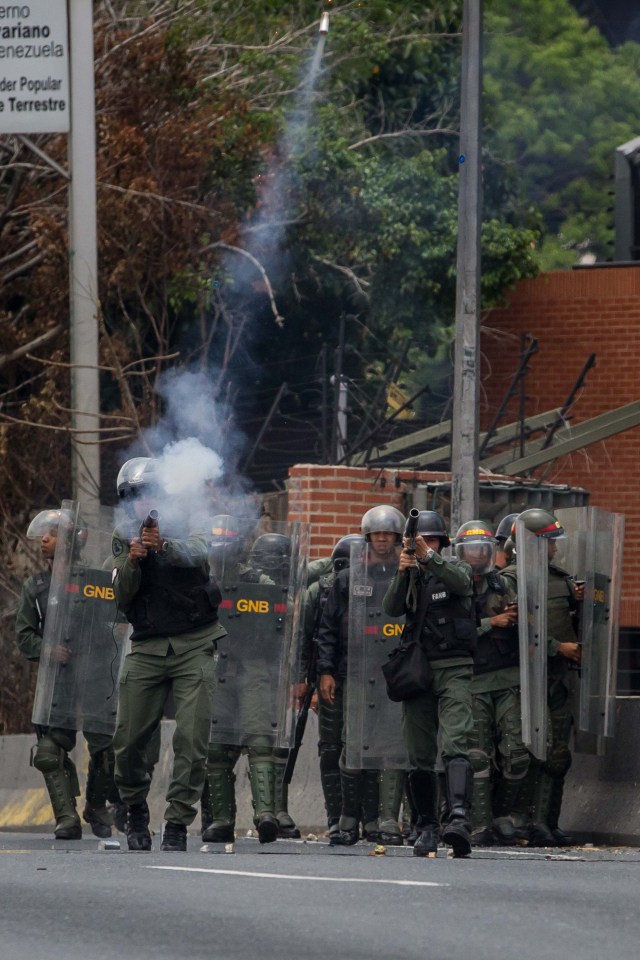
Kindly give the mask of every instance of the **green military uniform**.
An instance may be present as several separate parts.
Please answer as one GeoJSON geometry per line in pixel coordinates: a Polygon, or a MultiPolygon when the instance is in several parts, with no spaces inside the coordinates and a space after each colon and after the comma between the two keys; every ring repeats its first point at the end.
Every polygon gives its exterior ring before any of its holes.
{"type": "Polygon", "coordinates": [[[174,760],[165,813],[166,821],[185,826],[193,821],[202,792],[214,690],[214,653],[217,640],[226,634],[216,617],[217,604],[210,584],[206,540],[192,535],[187,540],[171,539],[165,541],[162,552],[150,558],[157,571],[157,578],[148,586],[144,559],[135,566],[129,558],[129,543],[121,530],[115,530],[112,547],[116,574],[114,585],[117,601],[134,626],[130,653],[125,659],[120,681],[118,721],[114,741],[116,761],[116,783],[122,799],[130,808],[145,804],[151,781],[147,752],[151,740],[160,723],[166,699],[171,690],[175,706],[174,760]],[[198,617],[202,624],[188,628],[198,617]],[[145,608],[151,620],[150,626],[145,619],[145,608]],[[161,607],[164,596],[167,608],[161,607]]]}
{"type": "MultiPolygon", "coordinates": [[[[70,839],[81,836],[80,820],[76,810],[76,798],[80,793],[76,767],[69,754],[76,745],[76,731],[52,726],[37,726],[36,731],[38,740],[33,757],[33,765],[43,773],[56,821],[56,836],[60,839],[70,839]]],[[[115,797],[113,778],[114,761],[111,736],[87,731],[84,735],[89,751],[89,762],[86,787],[86,799],[83,817],[97,836],[106,837],[111,835],[112,818],[106,803],[115,797]]],[[[38,662],[41,656],[44,621],[51,576],[50,571],[46,570],[29,577],[23,584],[19,601],[15,627],[18,648],[29,661],[38,662]]]]}
{"type": "Polygon", "coordinates": [[[472,686],[474,731],[471,739],[470,756],[474,771],[473,824],[474,835],[471,841],[475,844],[490,843],[494,838],[494,829],[499,839],[506,843],[514,841],[512,822],[509,818],[529,766],[529,754],[522,740],[518,627],[492,628],[491,618],[503,612],[507,602],[513,602],[515,595],[510,589],[510,582],[495,573],[474,578],[476,608],[479,613],[478,646],[474,664],[474,676],[472,686]],[[492,776],[498,770],[500,776],[494,793],[492,789],[492,776]]]}
{"type": "MultiPolygon", "coordinates": [[[[436,648],[426,652],[434,675],[434,686],[431,692],[403,704],[403,723],[406,743],[412,766],[421,769],[434,770],[436,761],[440,735],[442,758],[468,757],[470,736],[472,731],[472,709],[471,686],[473,667],[473,653],[450,656],[439,656],[436,648]]],[[[468,620],[472,623],[473,593],[470,567],[465,563],[450,563],[435,552],[426,566],[427,571],[446,586],[451,593],[461,598],[463,607],[468,611],[468,620]]],[[[384,610],[391,616],[398,617],[406,613],[408,627],[413,615],[406,607],[408,578],[405,573],[397,573],[391,583],[384,599],[384,610]]]]}
{"type": "Polygon", "coordinates": [[[469,760],[470,739],[473,732],[472,698],[473,656],[476,644],[471,568],[466,562],[451,563],[430,549],[427,559],[418,570],[398,572],[392,581],[383,601],[384,612],[394,617],[407,616],[404,638],[418,638],[426,653],[434,677],[430,691],[403,703],[403,730],[412,770],[409,777],[409,786],[420,820],[424,844],[419,839],[414,847],[414,855],[435,849],[437,783],[435,769],[439,744],[444,763],[448,805],[447,824],[443,833],[444,841],[453,843],[454,855],[466,855],[469,850],[468,832],[473,773],[469,760]]]}

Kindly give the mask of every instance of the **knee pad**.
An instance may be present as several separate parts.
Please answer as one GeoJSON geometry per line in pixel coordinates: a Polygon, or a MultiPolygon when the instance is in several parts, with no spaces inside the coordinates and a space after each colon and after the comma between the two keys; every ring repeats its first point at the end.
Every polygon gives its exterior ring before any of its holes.
{"type": "Polygon", "coordinates": [[[488,779],[490,775],[491,765],[491,758],[487,753],[478,748],[471,748],[468,752],[469,760],[473,769],[474,778],[481,778],[488,779]]]}
{"type": "Polygon", "coordinates": [[[64,764],[64,752],[62,748],[51,739],[45,736],[40,739],[36,744],[32,759],[32,766],[44,774],[51,773],[62,768],[64,764]]]}

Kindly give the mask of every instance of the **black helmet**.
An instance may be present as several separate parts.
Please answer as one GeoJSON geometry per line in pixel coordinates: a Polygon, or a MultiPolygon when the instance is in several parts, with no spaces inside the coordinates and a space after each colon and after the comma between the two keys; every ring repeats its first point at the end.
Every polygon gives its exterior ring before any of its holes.
{"type": "Polygon", "coordinates": [[[350,564],[351,551],[353,544],[361,544],[363,547],[367,539],[361,534],[350,534],[341,538],[335,545],[331,554],[331,558],[334,572],[337,573],[344,569],[348,568],[350,564]]]}
{"type": "Polygon", "coordinates": [[[368,540],[370,534],[377,532],[391,532],[397,535],[398,542],[400,542],[404,531],[406,521],[404,515],[396,507],[384,505],[380,505],[369,509],[363,516],[361,522],[361,534],[368,540]]]}
{"type": "Polygon", "coordinates": [[[514,540],[509,536],[502,546],[506,558],[510,563],[514,559],[515,553],[515,544],[514,540]]]}
{"type": "Polygon", "coordinates": [[[251,549],[250,556],[250,563],[262,572],[281,574],[285,572],[289,565],[291,550],[291,542],[287,536],[276,533],[265,533],[256,539],[251,549]]]}
{"type": "MultiPolygon", "coordinates": [[[[547,511],[541,508],[530,508],[517,515],[524,523],[526,529],[538,536],[547,539],[557,539],[566,535],[564,529],[554,515],[547,511]]],[[[514,522],[513,529],[511,536],[515,543],[516,537],[516,528],[514,522]]]]}
{"type": "Polygon", "coordinates": [[[417,522],[417,535],[424,537],[439,537],[442,547],[449,546],[451,542],[447,533],[445,524],[443,519],[436,511],[420,511],[417,522]]]}
{"type": "Polygon", "coordinates": [[[151,488],[157,484],[156,461],[148,457],[137,457],[126,461],[119,471],[117,479],[117,491],[120,499],[131,499],[140,495],[143,491],[149,493],[151,488]]]}
{"type": "Polygon", "coordinates": [[[512,528],[519,514],[517,513],[511,513],[501,519],[495,533],[496,539],[500,545],[509,538],[511,534],[512,528]]]}
{"type": "Polygon", "coordinates": [[[455,555],[460,560],[467,562],[472,568],[475,574],[487,574],[494,568],[497,542],[493,529],[489,524],[480,520],[474,520],[464,524],[458,529],[454,542],[455,555]]]}

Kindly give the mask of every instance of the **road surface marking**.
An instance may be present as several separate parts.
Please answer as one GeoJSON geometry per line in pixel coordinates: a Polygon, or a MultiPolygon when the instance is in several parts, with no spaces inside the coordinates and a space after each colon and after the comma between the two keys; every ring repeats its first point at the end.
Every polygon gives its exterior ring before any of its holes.
{"type": "Polygon", "coordinates": [[[147,866],[145,869],[152,869],[225,875],[258,878],[303,881],[319,881],[343,883],[362,883],[425,887],[442,887],[449,886],[449,884],[427,881],[397,880],[358,878],[344,878],[281,874],[234,870],[169,866],[158,866],[147,866]]]}

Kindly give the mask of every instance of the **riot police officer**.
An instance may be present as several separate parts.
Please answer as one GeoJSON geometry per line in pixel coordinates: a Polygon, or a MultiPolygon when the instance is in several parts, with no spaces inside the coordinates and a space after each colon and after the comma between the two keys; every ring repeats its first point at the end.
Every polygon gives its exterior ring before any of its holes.
{"type": "MultiPolygon", "coordinates": [[[[249,555],[249,563],[260,575],[267,576],[275,584],[284,585],[289,584],[291,544],[290,538],[279,532],[269,532],[261,535],[255,540],[249,555]]],[[[301,833],[288,810],[288,785],[285,781],[285,774],[289,753],[288,749],[274,748],[272,756],[274,771],[275,816],[278,824],[278,839],[300,839],[301,833]]]]}
{"type": "MultiPolygon", "coordinates": [[[[364,548],[365,540],[361,534],[349,534],[336,541],[331,554],[329,572],[322,573],[309,585],[305,595],[302,628],[300,681],[295,692],[299,701],[303,699],[310,683],[316,683],[317,636],[325,604],[337,575],[343,570],[348,569],[353,545],[357,544],[364,548]]],[[[318,716],[319,734],[318,749],[321,785],[326,809],[329,840],[332,845],[338,841],[342,796],[339,760],[343,749],[343,709],[342,686],[332,702],[318,697],[318,716]]],[[[317,568],[326,571],[325,562],[317,568]]]]}
{"type": "MultiPolygon", "coordinates": [[[[275,737],[271,722],[278,693],[277,684],[278,663],[272,662],[271,634],[266,633],[272,624],[271,619],[245,613],[240,617],[233,616],[227,621],[229,637],[221,649],[217,669],[218,695],[207,756],[206,776],[208,803],[211,807],[211,821],[203,828],[202,839],[210,843],[233,842],[235,835],[236,802],[234,769],[242,752],[247,754],[255,825],[260,843],[270,843],[277,839],[281,828],[275,807],[281,806],[282,830],[300,834],[288,813],[283,780],[285,759],[274,755],[275,737]],[[276,789],[280,773],[282,777],[279,794],[276,789]]],[[[249,542],[256,523],[252,519],[220,515],[212,519],[209,552],[213,572],[220,582],[225,595],[224,604],[232,605],[241,588],[263,587],[262,600],[270,607],[289,574],[289,544],[283,535],[274,533],[264,534],[255,541],[255,551],[252,563],[249,542]]]]}
{"type": "Polygon", "coordinates": [[[472,567],[478,638],[478,646],[474,663],[474,677],[472,686],[474,727],[469,754],[474,770],[472,846],[490,845],[496,840],[508,844],[515,841],[513,824],[510,817],[529,765],[529,754],[522,741],[517,605],[510,581],[502,577],[494,566],[497,545],[491,525],[477,519],[462,525],[455,536],[454,547],[456,557],[472,567]],[[495,791],[493,781],[497,779],[495,791]]]}
{"type": "MultiPolygon", "coordinates": [[[[54,837],[60,840],[80,839],[82,835],[81,823],[76,808],[76,797],[80,792],[76,768],[70,754],[76,742],[76,731],[55,726],[36,725],[37,744],[32,759],[33,766],[42,772],[56,822],[54,837]]],[[[61,513],[60,509],[49,509],[41,512],[32,520],[26,534],[28,539],[39,539],[41,555],[45,565],[44,569],[29,577],[22,586],[16,621],[17,644],[21,652],[29,661],[40,661],[46,612],[51,582],[51,570],[58,540],[61,513]]],[[[106,804],[115,794],[113,779],[113,754],[110,735],[86,731],[84,735],[87,742],[90,757],[87,775],[86,796],[83,818],[97,837],[105,838],[111,835],[112,816],[106,804]]],[[[72,654],[68,646],[59,642],[49,651],[52,661],[60,665],[67,663],[72,654]]],[[[77,543],[71,548],[73,553],[81,551],[87,532],[85,528],[73,532],[77,543]]]]}
{"type": "MultiPolygon", "coordinates": [[[[556,563],[555,558],[559,545],[566,536],[563,527],[552,513],[541,508],[529,508],[518,516],[528,531],[547,542],[547,672],[548,742],[546,758],[544,762],[532,757],[518,806],[522,817],[527,821],[519,830],[532,846],[550,846],[569,845],[570,839],[558,825],[565,779],[572,761],[569,743],[573,719],[573,713],[567,675],[571,664],[580,665],[581,648],[576,639],[576,631],[582,602],[584,598],[584,585],[576,583],[570,574],[556,563]]],[[[517,589],[517,567],[513,565],[503,570],[503,576],[512,578],[517,589]]],[[[517,549],[515,523],[512,534],[517,549]]]]}
{"type": "Polygon", "coordinates": [[[384,599],[384,609],[391,616],[406,615],[405,639],[417,639],[425,651],[433,673],[432,685],[429,691],[403,703],[404,734],[412,768],[408,780],[413,804],[418,814],[419,836],[413,848],[414,856],[427,856],[437,853],[437,776],[435,770],[439,739],[445,770],[446,809],[441,834],[443,841],[453,847],[454,856],[467,856],[470,850],[473,771],[469,758],[470,737],[473,731],[472,698],[473,656],[477,647],[471,566],[464,561],[449,562],[441,556],[441,550],[450,544],[443,519],[435,511],[420,511],[414,548],[405,538],[398,569],[384,599]]]}
{"type": "Polygon", "coordinates": [[[218,622],[219,589],[210,577],[206,538],[187,531],[163,529],[162,520],[151,513],[162,493],[154,463],[150,458],[133,458],[123,465],[117,479],[118,497],[129,510],[129,520],[115,529],[112,542],[115,598],[132,626],[131,653],[126,657],[121,676],[117,727],[114,739],[116,762],[116,786],[128,809],[128,849],[139,851],[151,850],[147,797],[151,782],[146,751],[160,721],[169,690],[175,703],[174,764],[168,792],[161,849],[167,851],[186,851],[188,825],[194,820],[202,791],[214,686],[214,652],[217,640],[226,634],[218,622]]]}
{"type": "MultiPolygon", "coordinates": [[[[332,839],[347,845],[356,843],[360,835],[360,821],[362,821],[364,839],[380,840],[379,825],[382,825],[385,843],[402,844],[402,834],[398,822],[399,807],[401,802],[404,777],[403,771],[354,770],[347,767],[344,748],[340,760],[340,772],[342,808],[339,824],[339,836],[332,839]]],[[[349,608],[349,569],[344,569],[338,573],[328,596],[318,631],[318,658],[319,694],[321,703],[331,710],[343,715],[344,684],[347,673],[348,641],[347,616],[349,608]]],[[[397,508],[390,506],[377,506],[366,512],[361,520],[361,533],[366,542],[369,575],[388,580],[397,561],[397,551],[405,524],[405,518],[397,508]]]]}
{"type": "Polygon", "coordinates": [[[495,565],[499,570],[511,564],[513,557],[513,542],[511,539],[511,532],[518,515],[517,513],[511,513],[501,519],[496,530],[495,536],[497,543],[496,558],[495,565]]]}

